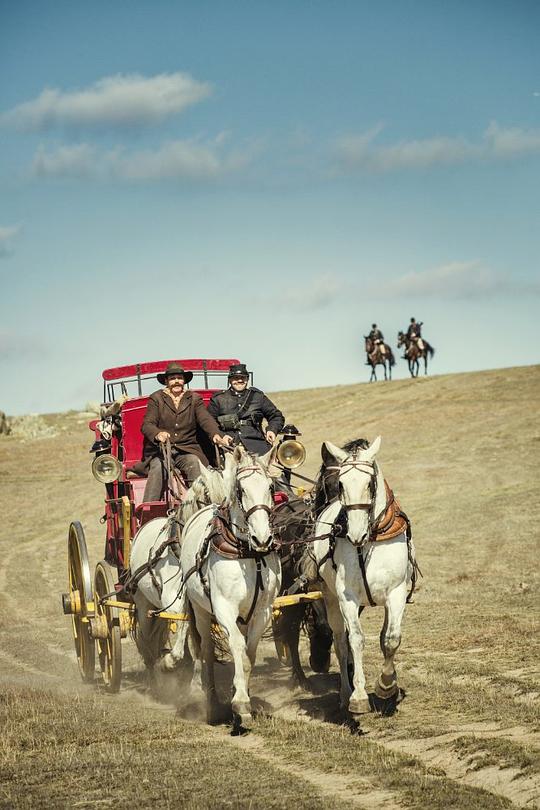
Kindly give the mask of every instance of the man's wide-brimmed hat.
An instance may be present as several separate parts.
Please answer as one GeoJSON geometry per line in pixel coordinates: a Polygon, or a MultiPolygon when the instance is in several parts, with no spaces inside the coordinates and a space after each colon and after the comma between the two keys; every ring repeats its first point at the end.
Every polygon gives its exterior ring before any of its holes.
{"type": "Polygon", "coordinates": [[[163,373],[157,375],[158,382],[162,385],[166,385],[168,376],[175,374],[183,376],[185,382],[188,383],[192,380],[194,374],[190,371],[185,371],[179,364],[175,362],[170,362],[163,373]]]}
{"type": "Polygon", "coordinates": [[[234,364],[229,367],[229,372],[228,374],[229,378],[234,377],[249,377],[250,372],[247,369],[245,364],[241,363],[239,364],[234,364]]]}

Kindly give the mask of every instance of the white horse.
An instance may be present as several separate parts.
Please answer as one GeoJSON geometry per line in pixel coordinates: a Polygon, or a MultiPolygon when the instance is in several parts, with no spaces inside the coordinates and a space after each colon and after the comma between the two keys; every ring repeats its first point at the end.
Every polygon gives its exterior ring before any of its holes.
{"type": "Polygon", "coordinates": [[[401,624],[408,593],[408,584],[414,576],[414,550],[411,539],[409,545],[405,532],[389,540],[373,540],[373,531],[386,511],[387,495],[383,475],[375,458],[382,440],[378,436],[367,449],[349,453],[326,441],[322,447],[323,469],[334,471],[338,477],[338,498],[325,507],[319,516],[316,525],[313,550],[323,582],[323,590],[341,673],[340,705],[354,716],[369,712],[370,708],[362,662],[364,639],[359,617],[364,606],[385,606],[385,617],[380,639],[384,662],[382,671],[376,683],[375,692],[380,698],[390,698],[398,693],[397,679],[393,659],[401,641],[401,624]],[[347,665],[349,646],[354,666],[353,684],[351,689],[347,665]]]}
{"type": "Polygon", "coordinates": [[[281,577],[280,559],[273,549],[273,539],[269,519],[272,506],[272,481],[267,470],[273,459],[273,450],[263,457],[255,457],[239,447],[226,459],[223,477],[226,493],[224,504],[219,510],[209,507],[194,515],[185,525],[182,537],[181,560],[186,595],[192,610],[200,648],[206,690],[208,718],[211,722],[215,711],[214,650],[212,623],[215,619],[226,634],[234,665],[232,708],[236,724],[249,728],[252,719],[249,692],[249,680],[259,641],[271,618],[273,601],[279,592],[281,577]]]}
{"type": "Polygon", "coordinates": [[[163,517],[153,519],[144,525],[134,537],[130,557],[130,575],[136,579],[135,601],[137,620],[136,643],[147,667],[150,671],[155,666],[166,671],[174,670],[183,660],[189,624],[185,621],[178,622],[178,631],[171,650],[164,652],[164,647],[168,644],[169,624],[151,614],[161,610],[184,615],[187,609],[182,591],[182,576],[179,554],[179,536],[182,526],[195,514],[209,504],[220,504],[225,498],[224,481],[219,471],[205,468],[201,463],[200,474],[187,491],[185,499],[172,519],[163,517]]]}

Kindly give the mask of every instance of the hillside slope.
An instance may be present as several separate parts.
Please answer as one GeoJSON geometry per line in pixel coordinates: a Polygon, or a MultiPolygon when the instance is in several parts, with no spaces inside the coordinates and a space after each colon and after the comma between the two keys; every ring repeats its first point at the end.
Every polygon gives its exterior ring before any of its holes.
{"type": "MultiPolygon", "coordinates": [[[[80,686],[68,620],[61,614],[59,594],[66,588],[66,534],[70,520],[83,521],[93,567],[103,554],[103,491],[90,474],[92,437],[84,414],[70,413],[43,417],[56,436],[26,441],[0,436],[0,483],[4,516],[0,526],[0,678],[5,696],[0,700],[0,725],[5,729],[0,752],[0,807],[101,806],[152,806],[162,794],[165,762],[167,806],[205,807],[227,794],[231,807],[325,807],[331,795],[333,806],[490,807],[534,806],[540,796],[538,640],[539,441],[540,366],[406,380],[278,393],[271,396],[302,432],[308,453],[304,474],[316,474],[323,439],[339,444],[354,437],[383,435],[379,459],[386,477],[412,520],[419,562],[424,574],[414,603],[407,610],[397,672],[407,696],[393,717],[368,716],[362,728],[367,736],[352,738],[335,724],[337,675],[317,676],[308,671],[316,695],[288,691],[288,671],[277,668],[271,642],[264,643],[251,690],[272,717],[261,719],[248,740],[232,741],[225,726],[211,729],[182,720],[147,699],[142,666],[129,639],[124,644],[126,675],[122,694],[110,699],[97,688],[80,686]],[[255,769],[260,778],[249,796],[243,775],[255,769]],[[331,767],[320,762],[320,751],[332,751],[331,767]],[[282,791],[269,802],[268,791],[278,782],[282,791]],[[126,777],[124,758],[137,765],[126,777]],[[182,756],[182,739],[188,747],[186,761],[182,756]]],[[[382,621],[381,610],[367,610],[362,616],[367,635],[366,674],[371,684],[380,668],[378,637],[382,621]]]]}

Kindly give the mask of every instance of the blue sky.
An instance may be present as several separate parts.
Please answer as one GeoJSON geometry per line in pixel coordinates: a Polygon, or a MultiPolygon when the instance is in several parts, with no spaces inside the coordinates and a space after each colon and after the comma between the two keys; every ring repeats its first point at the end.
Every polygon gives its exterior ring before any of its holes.
{"type": "MultiPolygon", "coordinates": [[[[441,373],[538,362],[540,129],[540,5],[535,2],[229,2],[0,2],[0,341],[1,409],[13,414],[78,408],[101,395],[100,370],[118,364],[171,357],[240,357],[255,371],[257,383],[268,391],[367,380],[362,337],[376,320],[391,344],[412,315],[424,322],[424,334],[437,350],[430,370],[441,373]]],[[[407,375],[404,361],[398,361],[395,377],[407,375]]]]}

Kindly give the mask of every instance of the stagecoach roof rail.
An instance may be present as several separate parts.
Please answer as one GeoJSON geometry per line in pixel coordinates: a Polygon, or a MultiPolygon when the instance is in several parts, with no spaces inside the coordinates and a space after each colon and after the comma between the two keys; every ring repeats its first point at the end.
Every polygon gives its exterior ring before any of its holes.
{"type": "Polygon", "coordinates": [[[118,380],[132,381],[130,377],[137,382],[139,376],[146,378],[151,377],[163,372],[171,362],[176,362],[187,371],[206,373],[228,373],[230,365],[239,364],[239,360],[234,358],[228,359],[180,359],[145,362],[106,369],[102,372],[102,379],[107,382],[118,380]]]}

